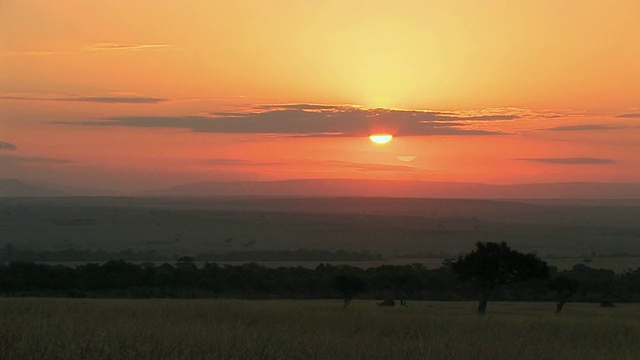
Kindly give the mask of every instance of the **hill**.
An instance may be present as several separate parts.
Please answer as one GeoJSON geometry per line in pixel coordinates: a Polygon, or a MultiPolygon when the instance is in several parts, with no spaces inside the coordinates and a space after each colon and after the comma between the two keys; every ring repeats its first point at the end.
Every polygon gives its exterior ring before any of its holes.
{"type": "Polygon", "coordinates": [[[0,197],[41,197],[64,196],[67,194],[59,190],[28,184],[19,180],[8,178],[2,178],[0,181],[0,197]]]}
{"type": "Polygon", "coordinates": [[[238,182],[204,182],[181,185],[149,191],[142,194],[148,196],[267,196],[272,197],[295,196],[304,196],[395,197],[457,198],[498,199],[640,199],[640,184],[624,183],[558,183],[494,185],[471,183],[415,181],[336,179],[311,179],[305,180],[238,182]]]}

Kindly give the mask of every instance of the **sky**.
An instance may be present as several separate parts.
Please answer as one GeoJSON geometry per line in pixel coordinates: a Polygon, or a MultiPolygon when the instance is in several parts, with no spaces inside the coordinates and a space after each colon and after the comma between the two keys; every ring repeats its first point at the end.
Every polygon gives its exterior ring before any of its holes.
{"type": "Polygon", "coordinates": [[[596,1],[572,0],[411,1],[279,0],[263,1],[55,0],[4,0],[0,2],[0,177],[102,189],[137,190],[194,182],[305,179],[373,179],[472,182],[499,184],[562,182],[640,182],[640,2],[636,0],[596,1]],[[371,134],[393,134],[391,142],[381,145],[368,140],[371,134]]]}

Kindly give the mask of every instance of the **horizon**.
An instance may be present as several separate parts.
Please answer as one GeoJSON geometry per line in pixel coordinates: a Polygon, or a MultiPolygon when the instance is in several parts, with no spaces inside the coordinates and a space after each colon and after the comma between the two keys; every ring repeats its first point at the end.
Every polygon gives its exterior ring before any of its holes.
{"type": "Polygon", "coordinates": [[[61,0],[54,4],[28,0],[3,2],[0,19],[0,176],[26,182],[129,193],[204,182],[272,182],[294,180],[367,180],[477,184],[497,186],[580,183],[640,184],[640,47],[635,45],[640,35],[640,2],[628,0],[600,4],[571,0],[549,3],[527,0],[514,3],[502,0],[485,4],[462,1],[436,1],[421,5],[407,0],[394,3],[325,1],[321,3],[257,2],[204,3],[196,0],[172,3],[114,1],[98,4],[61,0]]]}
{"type": "Polygon", "coordinates": [[[640,184],[636,183],[573,182],[555,183],[486,184],[480,183],[445,182],[418,180],[308,179],[254,181],[209,181],[180,184],[163,187],[124,191],[112,189],[67,186],[48,182],[32,182],[11,178],[0,178],[0,198],[23,197],[112,197],[225,198],[357,198],[418,199],[519,200],[601,201],[640,200],[640,184]]]}

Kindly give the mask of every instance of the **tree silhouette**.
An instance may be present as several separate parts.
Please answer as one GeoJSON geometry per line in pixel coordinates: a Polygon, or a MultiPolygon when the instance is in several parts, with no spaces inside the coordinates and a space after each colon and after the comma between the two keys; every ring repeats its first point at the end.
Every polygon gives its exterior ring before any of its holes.
{"type": "Polygon", "coordinates": [[[407,307],[406,298],[411,296],[414,293],[419,290],[422,284],[419,278],[415,274],[415,270],[409,266],[404,266],[398,271],[394,273],[391,279],[394,290],[394,294],[399,298],[400,302],[400,306],[407,307]]]}
{"type": "Polygon", "coordinates": [[[343,298],[344,304],[345,309],[357,294],[362,293],[366,291],[366,284],[363,280],[356,276],[351,274],[337,275],[334,280],[335,287],[341,294],[343,298]]]}
{"type": "Polygon", "coordinates": [[[578,281],[568,278],[564,276],[558,276],[549,281],[549,288],[557,293],[556,304],[556,313],[560,314],[564,306],[567,301],[572,295],[576,293],[580,285],[578,281]]]}
{"type": "Polygon", "coordinates": [[[479,287],[480,291],[479,305],[477,310],[478,314],[485,314],[488,302],[495,290],[496,286],[510,284],[536,278],[546,279],[548,275],[548,266],[533,253],[524,254],[511,249],[505,242],[498,243],[492,242],[477,242],[475,250],[465,256],[461,256],[451,263],[451,268],[460,278],[471,281],[479,287]]]}

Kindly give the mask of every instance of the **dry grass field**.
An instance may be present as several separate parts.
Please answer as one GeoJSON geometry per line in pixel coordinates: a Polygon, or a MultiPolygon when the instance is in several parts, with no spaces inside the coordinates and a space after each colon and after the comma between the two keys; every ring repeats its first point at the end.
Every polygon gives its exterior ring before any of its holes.
{"type": "Polygon", "coordinates": [[[474,315],[475,303],[411,302],[408,308],[378,308],[374,302],[357,300],[345,310],[338,301],[139,300],[113,300],[0,298],[0,358],[7,359],[382,359],[640,359],[640,304],[623,304],[615,308],[600,308],[593,304],[568,304],[560,316],[554,315],[554,305],[549,303],[490,303],[487,317],[474,315]]]}

